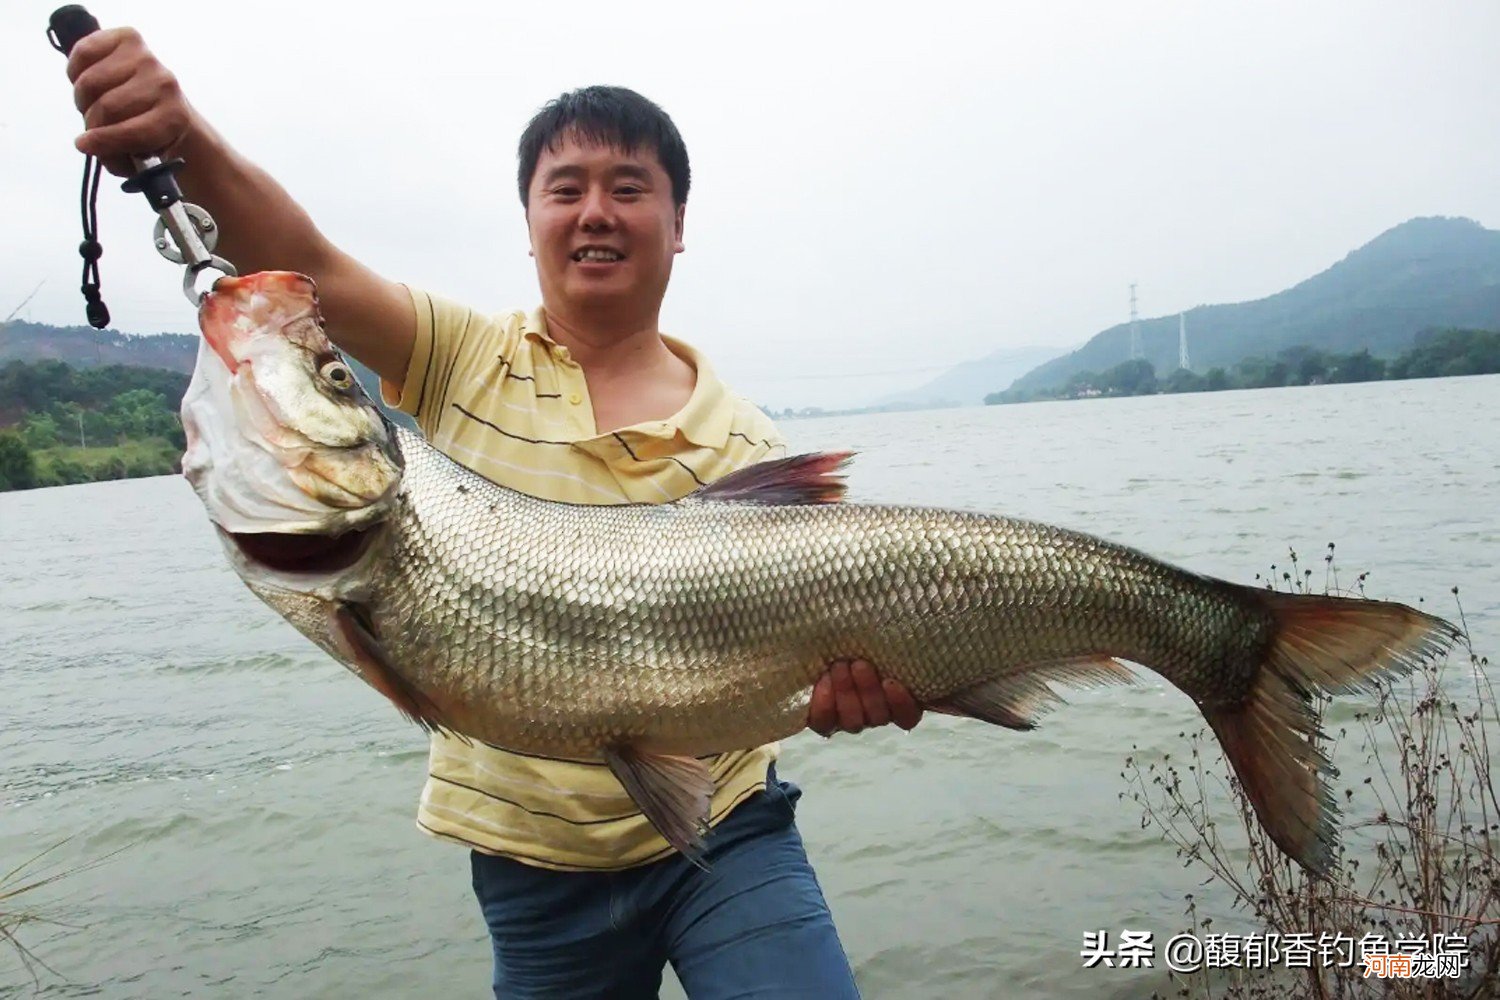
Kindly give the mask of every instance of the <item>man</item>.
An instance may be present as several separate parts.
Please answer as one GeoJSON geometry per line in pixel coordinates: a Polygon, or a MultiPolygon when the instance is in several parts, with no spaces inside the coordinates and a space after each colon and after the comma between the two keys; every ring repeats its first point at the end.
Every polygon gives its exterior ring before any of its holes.
{"type": "MultiPolygon", "coordinates": [[[[128,155],[157,151],[185,157],[184,191],[220,223],[219,252],[244,270],[301,270],[317,282],[329,337],[379,374],[386,399],[414,416],[434,446],[497,482],[552,500],[582,503],[659,502],[675,499],[739,467],[786,452],[777,430],[759,410],[730,393],[695,350],[660,333],[658,313],[683,236],[690,174],[686,149],[670,118],[651,102],[623,88],[591,87],[565,95],[539,112],[521,137],[518,182],[543,299],[540,310],[487,316],[382,278],[332,245],[276,181],[232,150],[187,104],[174,79],[131,30],[101,31],[77,44],[67,67],[88,130],[77,143],[117,173],[129,173],[128,155]]],[[[793,822],[796,786],[775,779],[773,746],[716,757],[705,874],[670,848],[639,811],[607,768],[518,755],[434,737],[418,822],[429,834],[470,846],[474,887],[492,936],[496,997],[655,997],[668,959],[692,996],[857,996],[849,967],[793,822]]],[[[909,693],[865,664],[838,662],[813,690],[808,724],[825,735],[893,722],[910,729],[921,715],[909,693]]]]}

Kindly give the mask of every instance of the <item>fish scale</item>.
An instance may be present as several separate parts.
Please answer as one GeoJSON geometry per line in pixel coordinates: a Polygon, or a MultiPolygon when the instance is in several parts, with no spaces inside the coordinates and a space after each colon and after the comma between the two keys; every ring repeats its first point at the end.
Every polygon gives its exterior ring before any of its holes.
{"type": "Polygon", "coordinates": [[[1460,634],[1450,623],[1395,603],[1271,592],[1208,578],[1086,534],[1035,522],[949,510],[843,503],[842,455],[804,455],[740,470],[675,503],[592,506],[547,502],[493,484],[438,452],[418,435],[388,426],[356,384],[329,380],[339,354],[322,332],[309,279],[269,273],[219,281],[199,312],[206,341],[182,408],[189,444],[183,467],[217,526],[231,564],[258,596],[422,725],[523,753],[605,763],[665,839],[697,861],[714,780],[704,757],[780,739],[805,728],[812,687],[834,657],[866,658],[930,708],[1023,731],[1059,702],[1050,685],[1129,683],[1125,659],[1149,668],[1187,694],[1204,713],[1263,825],[1277,846],[1312,872],[1326,871],[1333,855],[1336,817],[1313,699],[1368,687],[1444,652],[1460,634]]]}

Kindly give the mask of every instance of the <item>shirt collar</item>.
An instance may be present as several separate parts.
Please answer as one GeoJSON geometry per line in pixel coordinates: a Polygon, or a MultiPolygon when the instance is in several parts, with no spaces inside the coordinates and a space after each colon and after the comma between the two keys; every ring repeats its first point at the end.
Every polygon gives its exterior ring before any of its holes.
{"type": "Polygon", "coordinates": [[[549,333],[544,308],[539,305],[534,311],[524,317],[522,324],[522,335],[536,341],[556,347],[560,346],[552,338],[549,333]]]}
{"type": "MultiPolygon", "coordinates": [[[[686,440],[697,446],[718,449],[723,447],[727,441],[733,418],[733,406],[727,386],[720,380],[705,357],[690,345],[673,337],[662,335],[663,340],[671,351],[692,366],[696,372],[694,390],[684,407],[663,423],[680,432],[686,440]]],[[[566,351],[549,335],[544,307],[539,307],[523,319],[521,334],[556,351],[566,351]]]]}
{"type": "Polygon", "coordinates": [[[694,390],[685,406],[671,419],[688,441],[697,446],[718,449],[726,443],[732,423],[733,407],[728,389],[718,377],[706,359],[691,346],[674,338],[663,335],[663,340],[671,350],[690,364],[696,371],[694,390]]]}

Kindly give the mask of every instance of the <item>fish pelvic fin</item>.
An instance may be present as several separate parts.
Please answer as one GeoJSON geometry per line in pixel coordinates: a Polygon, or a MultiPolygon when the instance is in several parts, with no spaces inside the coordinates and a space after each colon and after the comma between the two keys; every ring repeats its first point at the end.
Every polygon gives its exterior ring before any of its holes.
{"type": "Polygon", "coordinates": [[[709,868],[703,858],[711,797],[716,787],[707,762],[694,758],[649,753],[627,745],[605,749],[604,756],[609,768],[656,830],[695,865],[706,872],[709,868]]]}
{"type": "Polygon", "coordinates": [[[1327,782],[1337,773],[1318,742],[1322,737],[1312,695],[1373,689],[1379,680],[1403,675],[1447,651],[1462,634],[1449,622],[1399,604],[1370,600],[1276,593],[1245,586],[1246,595],[1270,611],[1275,623],[1271,644],[1247,696],[1238,705],[1205,707],[1205,715],[1264,828],[1275,844],[1313,876],[1325,875],[1333,863],[1337,840],[1338,809],[1327,782]]]}
{"type": "Polygon", "coordinates": [[[1133,683],[1136,675],[1122,663],[1108,655],[1089,655],[1029,665],[1019,671],[960,690],[926,706],[937,711],[976,719],[1019,731],[1028,731],[1036,727],[1040,717],[1064,702],[1048,685],[1049,680],[1081,687],[1133,683]]]}
{"type": "Polygon", "coordinates": [[[731,473],[696,491],[679,502],[700,502],[743,503],[771,506],[788,506],[838,503],[844,499],[847,488],[842,472],[854,455],[851,451],[806,454],[762,462],[731,473]]]}
{"type": "Polygon", "coordinates": [[[470,740],[454,729],[443,711],[425,694],[402,678],[390,662],[384,648],[374,633],[362,608],[347,602],[335,602],[329,609],[329,629],[335,645],[356,668],[363,679],[389,700],[409,719],[430,733],[442,733],[468,744],[470,740]]]}

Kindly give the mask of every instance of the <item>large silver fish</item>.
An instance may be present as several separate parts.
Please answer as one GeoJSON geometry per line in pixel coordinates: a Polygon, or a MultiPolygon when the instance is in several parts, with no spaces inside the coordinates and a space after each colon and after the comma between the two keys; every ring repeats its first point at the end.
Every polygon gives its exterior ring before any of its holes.
{"type": "Polygon", "coordinates": [[[1127,548],[1045,524],[942,510],[841,503],[843,455],[809,455],[750,467],[669,505],[580,506],[542,501],[491,483],[383,420],[322,330],[312,281],[296,274],[267,273],[220,280],[199,311],[205,342],[182,411],[189,443],[183,470],[203,501],[235,569],[258,596],[421,724],[518,752],[607,763],[661,834],[691,857],[699,852],[713,779],[699,757],[787,737],[805,727],[810,691],[831,657],[864,656],[935,709],[1024,730],[1058,700],[1048,684],[1129,682],[1125,659],[1153,670],[1193,698],[1215,732],[1267,831],[1284,852],[1314,873],[1327,869],[1337,835],[1326,759],[1314,743],[1313,694],[1357,689],[1444,651],[1458,635],[1451,624],[1398,604],[1267,592],[1192,574],[1127,548]]]}

